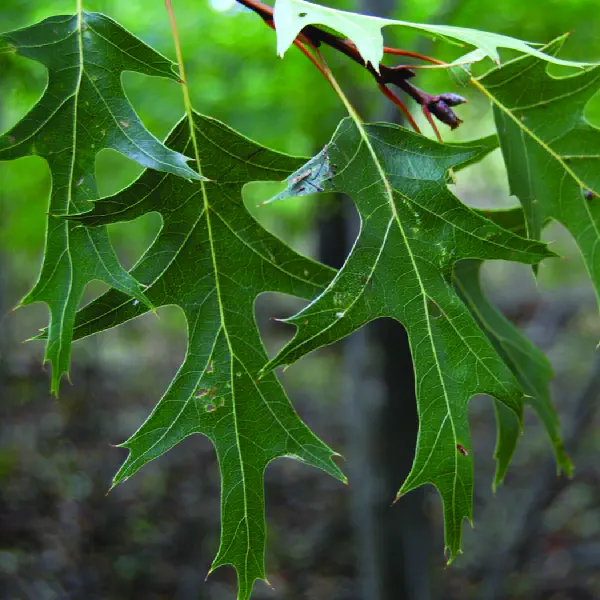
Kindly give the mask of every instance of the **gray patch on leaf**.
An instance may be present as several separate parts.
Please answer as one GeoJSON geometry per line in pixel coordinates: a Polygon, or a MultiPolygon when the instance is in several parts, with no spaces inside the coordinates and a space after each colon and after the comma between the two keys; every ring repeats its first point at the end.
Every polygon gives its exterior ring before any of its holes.
{"type": "Polygon", "coordinates": [[[283,191],[267,200],[261,203],[261,205],[267,204],[274,201],[292,197],[302,196],[330,190],[332,188],[331,184],[331,180],[335,174],[335,167],[331,162],[329,154],[329,143],[318,153],[299,169],[290,175],[285,181],[287,185],[283,191]]]}

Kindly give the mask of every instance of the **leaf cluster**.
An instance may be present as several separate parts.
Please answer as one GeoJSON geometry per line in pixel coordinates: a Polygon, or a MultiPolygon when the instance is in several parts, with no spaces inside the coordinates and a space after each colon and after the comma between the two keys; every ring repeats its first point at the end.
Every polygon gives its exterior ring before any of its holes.
{"type": "Polygon", "coordinates": [[[124,323],[165,304],[180,306],[186,318],[188,343],[185,360],[149,417],[123,445],[130,453],[113,480],[115,486],[191,434],[202,433],[214,443],[222,478],[220,546],[211,570],[228,563],[237,569],[240,600],[249,599],[256,579],[266,579],[263,474],[268,463],[281,456],[300,460],[346,482],[333,458],[337,455],[300,420],[273,370],[291,364],[309,352],[342,339],[374,319],[391,316],[406,327],[415,367],[419,430],[414,463],[396,498],[424,484],[434,484],[444,502],[445,542],[451,562],[460,551],[463,520],[472,520],[473,460],[467,412],[470,397],[483,393],[493,397],[498,425],[496,486],[506,473],[521,430],[524,403],[531,404],[546,428],[560,470],[572,474],[548,391],[552,372],[548,361],[487,299],[479,283],[479,268],[485,260],[508,260],[536,266],[555,255],[539,238],[549,219],[563,223],[577,240],[596,290],[600,289],[600,182],[598,166],[600,135],[583,117],[585,105],[600,86],[600,67],[557,59],[563,38],[541,50],[519,40],[469,29],[392,21],[337,11],[298,0],[278,0],[274,15],[281,55],[308,24],[329,27],[344,34],[377,73],[383,53],[382,25],[402,25],[471,44],[476,49],[453,65],[462,69],[465,81],[486,95],[493,104],[498,134],[466,143],[444,144],[390,123],[363,124],[353,111],[338,126],[328,144],[312,159],[289,156],[260,145],[213,118],[194,113],[180,121],[162,143],[143,126],[122,89],[121,76],[126,70],[179,81],[175,65],[108,17],[80,10],[74,15],[52,17],[30,27],[0,35],[0,53],[14,53],[42,63],[48,71],[48,87],[30,112],[0,138],[0,161],[36,154],[48,162],[52,178],[44,258],[37,282],[21,303],[46,302],[50,321],[43,333],[55,394],[69,366],[72,342],[124,323]],[[362,229],[342,268],[337,272],[293,250],[259,224],[245,208],[241,189],[252,181],[284,181],[285,189],[271,200],[326,191],[348,195],[357,206],[362,229]],[[522,206],[508,211],[475,211],[461,202],[448,187],[453,173],[482,159],[500,145],[511,185],[522,206]],[[254,302],[261,293],[273,291],[304,298],[309,305],[286,321],[296,327],[296,335],[274,358],[267,357],[254,318],[254,302]],[[107,225],[132,220],[152,212],[160,214],[163,227],[131,270],[123,269],[108,239],[107,225]],[[95,178],[95,156],[105,148],[116,150],[146,168],[134,183],[112,196],[99,198],[95,178]],[[486,57],[499,61],[498,46],[520,51],[525,55],[474,78],[469,65],[486,57]],[[81,309],[79,305],[86,285],[99,278],[111,289],[81,309]],[[579,67],[578,73],[558,80],[547,72],[548,61],[579,67]]]}

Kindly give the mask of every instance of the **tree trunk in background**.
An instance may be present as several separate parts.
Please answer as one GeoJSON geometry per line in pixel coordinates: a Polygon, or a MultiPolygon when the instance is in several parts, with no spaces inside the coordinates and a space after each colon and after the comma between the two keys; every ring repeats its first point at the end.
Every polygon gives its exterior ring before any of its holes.
{"type": "MultiPolygon", "coordinates": [[[[430,600],[433,596],[431,581],[432,569],[432,532],[425,506],[426,490],[421,488],[410,493],[392,507],[392,502],[413,461],[418,425],[413,366],[406,333],[398,322],[387,319],[369,324],[348,338],[343,345],[343,399],[347,422],[346,455],[350,480],[352,520],[355,530],[359,579],[362,600],[430,600]]],[[[320,259],[331,266],[341,267],[355,239],[359,228],[358,217],[348,199],[344,199],[341,209],[335,214],[322,220],[320,224],[320,259]]],[[[388,16],[397,5],[391,0],[362,0],[356,8],[360,12],[382,16],[388,16]]],[[[391,121],[398,118],[397,110],[390,114],[383,104],[378,114],[368,116],[375,120],[384,117],[391,121]]]]}
{"type": "MultiPolygon", "coordinates": [[[[0,252],[0,390],[2,390],[5,376],[5,352],[8,346],[7,317],[8,308],[6,298],[6,282],[7,276],[3,262],[3,256],[0,252]]],[[[0,92],[0,132],[4,132],[4,127],[2,94],[0,92]]],[[[3,187],[1,175],[0,178],[0,210],[2,209],[3,195],[2,187],[3,187]]]]}

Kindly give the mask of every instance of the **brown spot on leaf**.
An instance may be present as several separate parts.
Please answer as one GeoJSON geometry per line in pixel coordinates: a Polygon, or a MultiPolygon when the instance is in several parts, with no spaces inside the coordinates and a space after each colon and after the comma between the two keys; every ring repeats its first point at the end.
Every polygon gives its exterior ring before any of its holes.
{"type": "Polygon", "coordinates": [[[463,446],[461,444],[457,444],[457,448],[458,452],[464,456],[468,456],[469,454],[468,450],[463,446]]]}

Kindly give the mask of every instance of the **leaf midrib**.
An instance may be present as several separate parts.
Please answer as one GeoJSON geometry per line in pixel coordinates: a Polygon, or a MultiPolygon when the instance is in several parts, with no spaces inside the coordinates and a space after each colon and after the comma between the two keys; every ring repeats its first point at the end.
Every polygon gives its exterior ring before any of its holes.
{"type": "MultiPolygon", "coordinates": [[[[361,142],[365,144],[376,168],[383,183],[393,217],[396,222],[404,242],[406,248],[417,280],[420,288],[423,301],[423,310],[427,326],[428,336],[431,344],[431,348],[443,393],[455,443],[458,443],[455,425],[452,415],[448,394],[437,355],[437,351],[433,339],[433,335],[427,303],[429,298],[424,287],[409,240],[405,232],[395,205],[393,194],[393,190],[377,154],[373,147],[361,121],[352,114],[351,115],[361,137],[361,142]]],[[[456,451],[454,457],[455,466],[454,473],[453,496],[452,501],[454,507],[456,490],[456,480],[458,476],[458,464],[456,451]]]]}
{"type": "Polygon", "coordinates": [[[501,110],[525,133],[530,137],[553,158],[554,158],[559,164],[573,179],[577,183],[582,187],[586,187],[586,185],[564,161],[561,155],[557,153],[545,142],[539,137],[520,120],[513,113],[511,109],[506,106],[482,84],[476,78],[471,78],[471,82],[501,110]]]}

